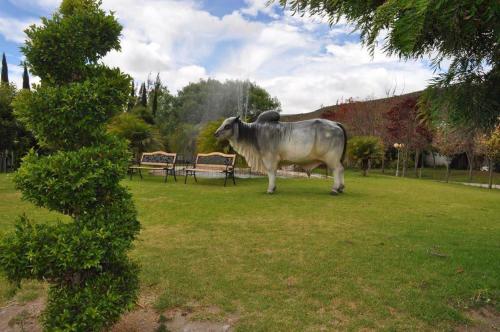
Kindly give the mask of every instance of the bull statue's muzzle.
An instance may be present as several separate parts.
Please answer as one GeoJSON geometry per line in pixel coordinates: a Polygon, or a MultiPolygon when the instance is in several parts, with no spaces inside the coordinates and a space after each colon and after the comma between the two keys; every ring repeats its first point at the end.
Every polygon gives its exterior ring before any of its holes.
{"type": "Polygon", "coordinates": [[[214,134],[215,139],[216,138],[219,138],[219,134],[220,134],[217,130],[214,134]]]}

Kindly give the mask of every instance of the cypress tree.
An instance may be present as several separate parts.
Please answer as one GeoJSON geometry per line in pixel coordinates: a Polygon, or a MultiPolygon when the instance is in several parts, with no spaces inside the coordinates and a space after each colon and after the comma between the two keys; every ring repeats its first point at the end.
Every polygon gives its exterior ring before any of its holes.
{"type": "Polygon", "coordinates": [[[138,96],[136,101],[136,105],[142,104],[141,103],[141,99],[144,89],[145,89],[145,85],[143,84],[141,84],[139,89],[138,96]]]}
{"type": "Polygon", "coordinates": [[[30,87],[29,76],[27,68],[26,63],[24,63],[23,81],[23,89],[31,90],[30,89],[30,87]]]}
{"type": "Polygon", "coordinates": [[[160,77],[158,72],[154,86],[153,100],[152,103],[152,114],[154,118],[156,117],[158,106],[158,99],[161,87],[161,82],[160,77]]]}
{"type": "Polygon", "coordinates": [[[5,53],[3,53],[2,61],[1,76],[1,83],[9,83],[8,72],[8,68],[5,53]]]}
{"type": "Polygon", "coordinates": [[[145,83],[142,83],[141,89],[140,104],[145,107],[147,107],[147,91],[145,83]]]}
{"type": "Polygon", "coordinates": [[[134,80],[132,80],[131,85],[131,89],[129,101],[127,106],[127,110],[130,111],[134,106],[136,101],[135,90],[135,85],[134,80]]]}

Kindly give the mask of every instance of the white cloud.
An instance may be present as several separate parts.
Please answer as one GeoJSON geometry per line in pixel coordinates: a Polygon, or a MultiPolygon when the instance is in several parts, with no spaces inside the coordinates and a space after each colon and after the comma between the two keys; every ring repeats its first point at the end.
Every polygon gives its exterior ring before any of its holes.
{"type": "Polygon", "coordinates": [[[352,97],[356,99],[363,99],[367,97],[385,97],[386,89],[397,85],[397,93],[404,93],[423,89],[426,84],[426,80],[430,78],[431,72],[423,66],[413,63],[405,63],[389,62],[377,65],[355,61],[351,64],[344,62],[338,62],[335,58],[321,57],[315,59],[311,59],[301,67],[290,71],[289,75],[276,76],[275,78],[258,80],[261,85],[277,96],[282,102],[285,113],[302,113],[312,111],[324,105],[331,105],[340,100],[352,97]]]}
{"type": "Polygon", "coordinates": [[[34,19],[17,19],[9,17],[0,17],[0,34],[4,36],[6,40],[11,41],[17,43],[23,43],[25,39],[25,35],[24,30],[30,25],[37,21],[34,19]]]}
{"type": "Polygon", "coordinates": [[[52,10],[56,8],[60,5],[61,1],[62,0],[8,0],[11,4],[16,6],[19,8],[40,8],[46,10],[52,10]]]}
{"type": "Polygon", "coordinates": [[[196,82],[202,79],[206,79],[209,77],[207,73],[205,68],[200,66],[194,65],[186,66],[180,68],[176,71],[167,73],[167,74],[172,74],[173,78],[169,81],[171,82],[170,86],[173,91],[179,90],[183,87],[187,85],[191,82],[196,82]]]}
{"type": "Polygon", "coordinates": [[[241,13],[256,17],[260,12],[273,18],[279,18],[275,8],[279,6],[275,1],[265,0],[245,0],[247,7],[241,9],[241,13]]]}

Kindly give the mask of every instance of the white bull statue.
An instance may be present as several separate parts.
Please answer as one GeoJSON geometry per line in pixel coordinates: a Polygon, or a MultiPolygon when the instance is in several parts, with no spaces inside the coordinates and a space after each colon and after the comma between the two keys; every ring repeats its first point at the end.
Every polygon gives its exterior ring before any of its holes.
{"type": "Polygon", "coordinates": [[[280,161],[287,161],[300,165],[309,172],[323,163],[334,172],[334,181],[331,192],[333,196],[344,191],[344,172],[343,161],[345,154],[347,139],[346,132],[343,126],[339,123],[323,119],[316,119],[297,122],[279,122],[280,114],[274,111],[263,112],[254,123],[243,122],[237,117],[230,117],[225,120],[215,133],[215,137],[220,140],[227,139],[235,151],[245,158],[249,166],[258,171],[267,173],[269,178],[268,193],[273,193],[276,189],[275,180],[278,167],[280,161]]]}

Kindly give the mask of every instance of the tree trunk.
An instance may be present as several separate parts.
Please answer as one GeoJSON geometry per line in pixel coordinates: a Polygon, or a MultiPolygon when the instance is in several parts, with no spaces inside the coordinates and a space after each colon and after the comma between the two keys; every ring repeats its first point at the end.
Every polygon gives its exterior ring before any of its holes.
{"type": "Polygon", "coordinates": [[[419,171],[419,178],[422,178],[422,174],[424,166],[424,151],[422,151],[421,156],[421,161],[419,171]]]}
{"type": "Polygon", "coordinates": [[[363,176],[367,176],[368,169],[369,165],[369,160],[363,160],[361,164],[362,168],[362,172],[363,176]]]}
{"type": "Polygon", "coordinates": [[[418,177],[418,166],[420,153],[418,148],[417,150],[416,148],[415,153],[415,166],[414,164],[415,177],[418,177]]]}
{"type": "Polygon", "coordinates": [[[7,172],[7,150],[5,150],[5,151],[1,153],[0,168],[0,172],[7,172]]]}
{"type": "Polygon", "coordinates": [[[446,165],[446,183],[450,182],[449,181],[451,171],[450,170],[450,166],[448,162],[446,165]]]}
{"type": "Polygon", "coordinates": [[[472,182],[473,174],[473,169],[474,157],[473,153],[467,152],[466,153],[469,168],[469,172],[468,177],[469,182],[472,182]]]}
{"type": "Polygon", "coordinates": [[[385,151],[384,151],[381,162],[381,172],[384,173],[385,173],[385,151]]]}
{"type": "Polygon", "coordinates": [[[493,163],[492,159],[488,159],[489,174],[488,187],[490,189],[492,189],[493,171],[493,163]]]}
{"type": "Polygon", "coordinates": [[[432,151],[433,163],[433,168],[436,168],[436,160],[434,151],[432,151]]]}
{"type": "Polygon", "coordinates": [[[405,177],[407,168],[408,151],[406,150],[404,150],[403,155],[403,164],[402,177],[405,177]]]}

